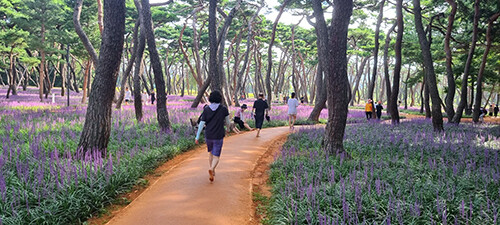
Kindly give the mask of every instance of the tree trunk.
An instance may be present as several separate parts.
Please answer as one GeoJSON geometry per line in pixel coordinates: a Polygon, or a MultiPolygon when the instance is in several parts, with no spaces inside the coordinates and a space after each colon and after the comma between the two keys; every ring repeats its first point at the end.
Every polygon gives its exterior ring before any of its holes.
{"type": "Polygon", "coordinates": [[[143,26],[147,42],[148,48],[150,55],[150,60],[153,68],[155,84],[156,86],[157,102],[156,106],[157,110],[157,118],[159,125],[162,130],[167,130],[171,129],[171,125],[169,120],[168,113],[166,106],[166,102],[165,83],[163,75],[161,62],[159,58],[156,46],[155,39],[152,22],[149,0],[142,0],[142,11],[141,24],[145,25],[143,26]]]}
{"type": "Polygon", "coordinates": [[[97,14],[99,30],[102,37],[103,27],[103,19],[102,4],[101,0],[97,0],[97,6],[98,14],[97,14]]]}
{"type": "Polygon", "coordinates": [[[238,107],[240,106],[238,100],[240,96],[240,89],[242,86],[242,82],[243,76],[246,70],[247,70],[247,66],[249,59],[249,54],[251,50],[251,44],[253,35],[253,31],[252,26],[253,26],[253,22],[258,15],[261,9],[264,5],[263,6],[264,1],[261,1],[261,5],[260,6],[248,22],[247,37],[246,50],[242,66],[238,73],[235,87],[234,92],[235,106],[238,107]]]}
{"type": "Polygon", "coordinates": [[[479,122],[480,109],[482,101],[482,94],[483,96],[482,88],[482,80],[484,72],[489,51],[492,45],[491,35],[493,23],[497,20],[500,15],[500,13],[496,13],[489,18],[488,22],[488,26],[486,36],[486,46],[485,51],[483,54],[482,60],[479,71],[477,77],[477,83],[476,92],[475,103],[473,112],[473,116],[472,118],[475,123],[479,122]]]}
{"type": "Polygon", "coordinates": [[[273,59],[272,52],[272,48],[274,44],[276,33],[276,29],[281,16],[286,6],[290,1],[291,0],[284,0],[283,4],[281,5],[280,10],[273,24],[273,27],[271,35],[271,39],[268,48],[268,61],[266,73],[265,84],[267,92],[267,94],[266,98],[269,104],[269,109],[271,109],[272,102],[272,98],[271,79],[271,70],[273,65],[272,60],[273,59]]]}
{"type": "MultiPolygon", "coordinates": [[[[125,89],[126,83],[131,72],[134,64],[134,62],[136,62],[137,55],[140,54],[140,57],[139,66],[142,61],[142,56],[145,46],[145,40],[144,31],[141,31],[140,37],[139,41],[138,35],[140,24],[140,20],[139,18],[136,22],[133,33],[132,37],[133,43],[133,48],[131,57],[128,61],[127,67],[123,73],[121,82],[120,87],[119,97],[117,98],[116,105],[116,109],[120,109],[124,98],[125,93],[125,89]],[[142,45],[142,52],[138,52],[141,47],[142,45]]],[[[135,0],[136,7],[137,9],[137,4],[141,4],[135,0]]],[[[137,75],[139,79],[139,85],[140,83],[140,78],[138,73],[137,75]]],[[[134,83],[135,81],[135,75],[137,74],[134,74],[134,83]]],[[[134,85],[134,91],[135,89],[135,83],[134,85]]],[[[136,112],[136,117],[137,115],[137,110],[136,112]]]]}
{"type": "Polygon", "coordinates": [[[445,0],[450,4],[451,8],[450,14],[448,18],[448,24],[445,36],[444,44],[444,48],[446,55],[446,68],[447,74],[448,92],[445,99],[446,107],[445,111],[446,111],[449,123],[453,123],[453,118],[455,113],[453,105],[456,88],[455,79],[453,74],[452,61],[452,53],[450,47],[450,40],[456,13],[457,9],[457,3],[453,0],[445,0]]]}
{"type": "Polygon", "coordinates": [[[374,65],[372,75],[372,81],[369,86],[368,97],[370,99],[372,99],[377,75],[378,57],[379,46],[380,26],[382,22],[383,16],[383,11],[385,3],[385,0],[381,0],[379,8],[379,14],[377,20],[376,28],[375,32],[375,36],[374,57],[374,65]]]}
{"type": "MultiPolygon", "coordinates": [[[[309,116],[308,120],[316,122],[318,123],[321,112],[325,107],[326,105],[327,95],[325,87],[327,87],[326,86],[323,79],[323,75],[322,66],[320,65],[321,61],[322,60],[318,60],[318,64],[316,74],[316,98],[315,105],[309,116]]],[[[319,38],[317,41],[318,46],[320,46],[318,42],[319,42],[319,38]]]]}
{"type": "Polygon", "coordinates": [[[81,103],[85,103],[86,102],[87,94],[87,88],[90,74],[91,60],[87,61],[85,68],[83,82],[82,91],[83,93],[81,103]]]}
{"type": "MultiPolygon", "coordinates": [[[[476,45],[477,39],[478,29],[478,25],[480,17],[480,0],[475,0],[474,9],[474,14],[473,31],[470,49],[469,50],[467,60],[465,65],[462,79],[461,94],[459,103],[455,114],[453,118],[453,123],[460,123],[462,116],[464,110],[467,105],[467,86],[470,70],[471,65],[476,45]]],[[[471,94],[471,99],[473,98],[471,94]]]]}
{"type": "Polygon", "coordinates": [[[97,65],[98,57],[96,52],[92,44],[83,30],[80,23],[80,15],[82,10],[83,0],[77,0],[75,6],[73,16],[73,21],[75,28],[75,30],[80,39],[81,39],[82,43],[86,49],[89,54],[92,61],[93,61],[94,65],[97,65]]]}
{"type": "Polygon", "coordinates": [[[431,98],[432,104],[432,120],[434,131],[440,132],[444,130],[443,126],[443,122],[441,108],[441,100],[439,96],[436,79],[436,75],[434,69],[433,61],[430,50],[430,44],[426,37],[425,32],[423,28],[422,22],[422,18],[420,4],[420,0],[413,0],[414,8],[414,12],[415,24],[422,52],[423,61],[425,66],[425,75],[427,79],[427,84],[431,98]]]}
{"type": "MultiPolygon", "coordinates": [[[[353,97],[350,102],[352,107],[354,104],[354,96],[356,96],[356,92],[358,91],[359,85],[361,79],[362,73],[363,75],[364,68],[367,62],[370,58],[370,56],[368,56],[363,59],[355,77],[355,85],[353,89],[352,95],[353,97]]],[[[375,80],[374,78],[373,85],[374,87],[375,81],[375,80]]],[[[373,93],[373,90],[372,91],[373,93]]]]}
{"type": "Polygon", "coordinates": [[[398,28],[396,41],[394,49],[395,51],[395,59],[394,74],[391,94],[390,100],[390,104],[389,112],[390,110],[392,124],[399,124],[400,122],[398,107],[398,100],[400,81],[401,66],[402,62],[401,63],[402,57],[401,50],[404,28],[403,20],[402,3],[403,0],[397,0],[396,3],[397,26],[398,28]]]}
{"type": "MultiPolygon", "coordinates": [[[[111,124],[112,102],[114,97],[116,81],[121,59],[121,56],[123,48],[125,28],[125,2],[120,0],[106,0],[104,3],[104,23],[103,38],[100,50],[99,63],[96,64],[96,75],[92,87],[84,125],[78,146],[78,149],[85,153],[88,151],[100,151],[103,157],[106,155],[106,151],[109,140],[111,128],[111,124]]],[[[80,157],[84,157],[83,153],[80,157]]]]}
{"type": "Polygon", "coordinates": [[[43,49],[43,45],[45,41],[45,26],[43,22],[41,25],[41,34],[42,46],[40,51],[41,59],[40,65],[39,88],[39,97],[41,102],[43,102],[43,94],[45,74],[45,50],[43,49]]]}
{"type": "Polygon", "coordinates": [[[424,87],[424,98],[425,116],[426,118],[430,118],[432,117],[431,113],[430,100],[429,88],[426,81],[425,83],[424,81],[425,86],[424,87]]]}
{"type": "Polygon", "coordinates": [[[384,61],[384,76],[386,93],[387,103],[387,113],[391,113],[391,103],[391,86],[389,74],[389,64],[388,66],[389,60],[389,56],[388,50],[390,43],[391,39],[390,35],[397,25],[398,25],[396,21],[393,25],[388,31],[386,35],[384,51],[384,57],[383,55],[384,61]]]}
{"type": "MultiPolygon", "coordinates": [[[[329,33],[329,31],[324,18],[321,0],[313,0],[312,3],[316,20],[316,26],[320,43],[318,47],[318,59],[322,60],[321,65],[325,73],[327,89],[328,113],[329,115],[325,133],[324,147],[326,151],[335,154],[344,155],[343,139],[345,130],[348,108],[348,85],[346,49],[347,51],[347,37],[348,27],[353,8],[353,4],[352,0],[334,0],[333,16],[329,33]]],[[[345,155],[349,158],[349,153],[345,155]]]]}

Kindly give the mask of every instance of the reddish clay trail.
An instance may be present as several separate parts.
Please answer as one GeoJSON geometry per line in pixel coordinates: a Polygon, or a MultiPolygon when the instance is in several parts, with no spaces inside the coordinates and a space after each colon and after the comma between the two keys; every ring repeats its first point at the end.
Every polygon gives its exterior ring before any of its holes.
{"type": "Polygon", "coordinates": [[[255,224],[254,217],[254,210],[252,206],[251,185],[251,173],[259,157],[265,152],[272,141],[287,133],[289,127],[262,129],[261,137],[255,138],[256,132],[250,132],[225,138],[219,165],[216,170],[215,182],[211,183],[208,178],[208,156],[206,151],[198,152],[161,177],[157,182],[153,184],[129,205],[116,215],[108,224],[124,225],[131,224],[135,225],[162,224],[201,224],[205,225],[214,224],[220,225],[227,224],[255,224]]]}

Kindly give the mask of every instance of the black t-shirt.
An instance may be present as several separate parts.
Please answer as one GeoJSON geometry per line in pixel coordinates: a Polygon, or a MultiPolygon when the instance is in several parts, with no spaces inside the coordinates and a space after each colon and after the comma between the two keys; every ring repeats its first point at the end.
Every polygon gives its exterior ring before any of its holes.
{"type": "Polygon", "coordinates": [[[269,108],[267,102],[261,99],[258,99],[258,100],[254,102],[253,107],[255,110],[255,115],[259,117],[263,117],[265,112],[265,109],[269,108]]]}
{"type": "Polygon", "coordinates": [[[377,112],[381,112],[383,108],[383,106],[379,104],[377,104],[376,107],[377,112]]]}
{"type": "Polygon", "coordinates": [[[225,107],[221,105],[219,105],[219,107],[223,107],[218,110],[212,111],[213,110],[209,107],[205,107],[202,114],[201,121],[209,122],[207,123],[206,124],[205,131],[205,135],[206,139],[218,140],[224,138],[225,134],[224,123],[225,125],[225,117],[229,115],[228,109],[225,107]]]}

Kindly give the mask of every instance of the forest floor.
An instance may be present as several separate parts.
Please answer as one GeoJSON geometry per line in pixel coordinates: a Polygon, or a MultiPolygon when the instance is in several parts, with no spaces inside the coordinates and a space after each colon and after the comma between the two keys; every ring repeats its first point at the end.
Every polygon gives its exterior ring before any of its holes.
{"type": "Polygon", "coordinates": [[[145,179],[149,185],[141,190],[140,186],[122,198],[131,203],[126,206],[116,204],[108,209],[108,213],[98,218],[90,219],[87,223],[94,224],[199,224],[258,224],[259,216],[255,209],[256,205],[252,200],[255,190],[259,193],[266,192],[265,187],[267,179],[266,173],[276,151],[285,140],[289,130],[287,126],[275,128],[263,129],[259,138],[255,137],[255,131],[232,136],[225,138],[220,162],[217,168],[214,182],[209,182],[208,167],[208,158],[205,145],[201,145],[195,149],[173,159],[161,166],[145,179]]]}

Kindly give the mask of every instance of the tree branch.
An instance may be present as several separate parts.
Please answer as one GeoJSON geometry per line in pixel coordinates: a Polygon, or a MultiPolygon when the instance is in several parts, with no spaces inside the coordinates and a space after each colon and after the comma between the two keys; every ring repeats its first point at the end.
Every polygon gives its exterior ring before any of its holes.
{"type": "Polygon", "coordinates": [[[93,63],[97,66],[98,57],[96,52],[92,44],[83,30],[80,23],[80,19],[81,9],[82,11],[83,0],[77,0],[74,10],[73,18],[73,22],[75,27],[75,30],[89,54],[93,63]]]}

